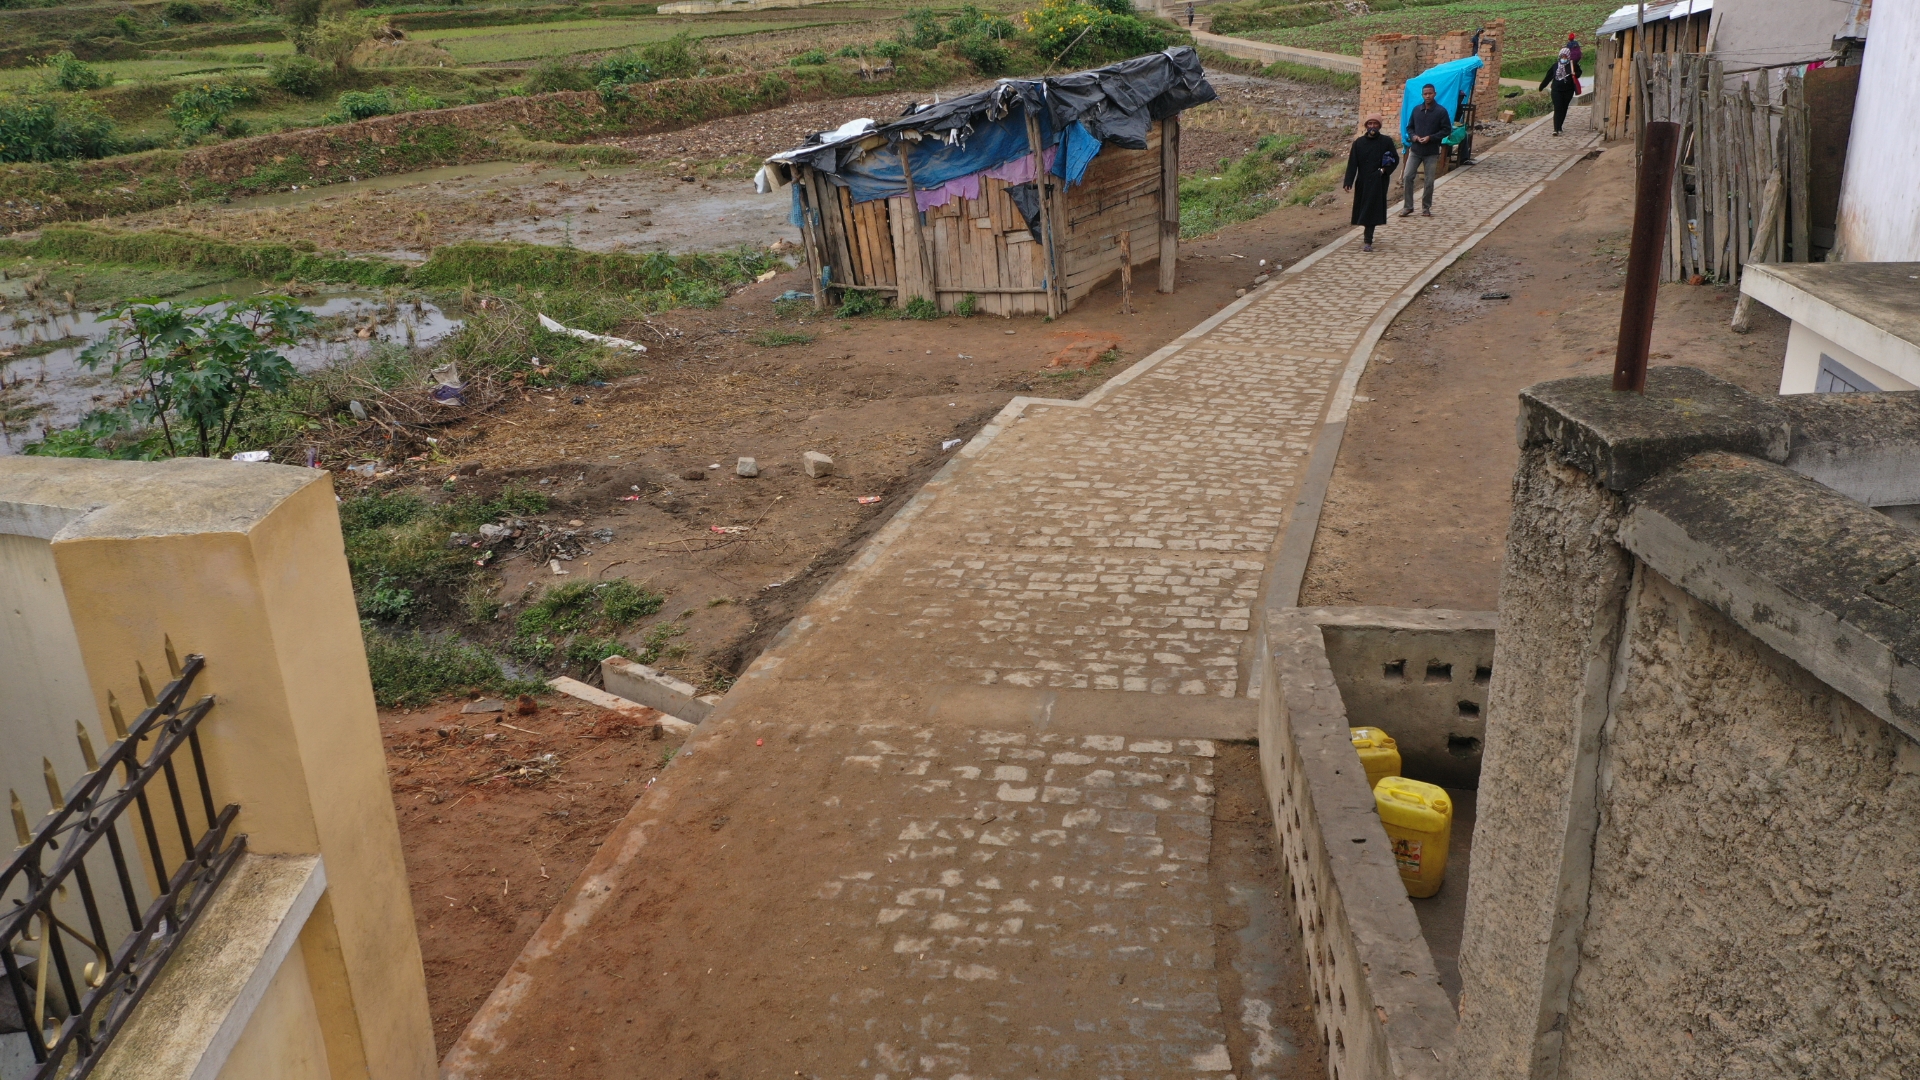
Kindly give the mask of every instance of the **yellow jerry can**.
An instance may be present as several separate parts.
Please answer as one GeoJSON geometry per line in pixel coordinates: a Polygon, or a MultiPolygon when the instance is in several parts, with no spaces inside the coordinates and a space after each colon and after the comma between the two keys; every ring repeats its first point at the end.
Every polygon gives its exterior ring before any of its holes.
{"type": "Polygon", "coordinates": [[[1395,740],[1381,729],[1373,727],[1351,727],[1350,733],[1353,746],[1364,768],[1369,789],[1374,788],[1383,777],[1398,776],[1401,770],[1401,759],[1395,740]]]}
{"type": "Polygon", "coordinates": [[[1395,776],[1382,778],[1374,791],[1377,810],[1390,840],[1395,861],[1409,896],[1416,898],[1431,897],[1439,891],[1444,881],[1452,820],[1452,805],[1446,791],[1439,786],[1395,776]]]}

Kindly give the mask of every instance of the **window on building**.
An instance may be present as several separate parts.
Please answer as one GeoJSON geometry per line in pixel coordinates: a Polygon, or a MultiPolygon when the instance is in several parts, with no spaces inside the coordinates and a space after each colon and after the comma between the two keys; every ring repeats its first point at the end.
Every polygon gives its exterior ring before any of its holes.
{"type": "Polygon", "coordinates": [[[1826,354],[1820,356],[1820,367],[1815,389],[1819,393],[1875,392],[1879,388],[1847,367],[1826,354]]]}

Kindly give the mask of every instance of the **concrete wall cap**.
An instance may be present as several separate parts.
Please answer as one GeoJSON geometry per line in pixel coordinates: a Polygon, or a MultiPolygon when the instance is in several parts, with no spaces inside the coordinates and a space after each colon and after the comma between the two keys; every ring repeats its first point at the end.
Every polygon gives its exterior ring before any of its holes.
{"type": "Polygon", "coordinates": [[[1783,463],[1789,454],[1791,433],[1788,416],[1776,403],[1693,368],[1663,367],[1650,370],[1646,394],[1615,393],[1607,377],[1580,377],[1537,384],[1522,391],[1518,436],[1521,448],[1551,444],[1558,459],[1597,478],[1610,490],[1627,491],[1695,454],[1722,449],[1783,463]]]}
{"type": "Polygon", "coordinates": [[[62,526],[52,540],[121,539],[213,533],[247,533],[283,502],[308,485],[330,479],[327,471],[300,467],[199,458],[144,462],[14,456],[0,460],[0,509],[13,508],[23,518],[27,508],[72,508],[80,511],[62,526]]]}

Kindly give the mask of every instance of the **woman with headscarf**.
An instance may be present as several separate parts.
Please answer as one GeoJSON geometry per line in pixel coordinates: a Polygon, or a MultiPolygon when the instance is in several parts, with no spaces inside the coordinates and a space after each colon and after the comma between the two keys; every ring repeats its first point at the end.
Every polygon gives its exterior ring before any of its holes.
{"type": "Polygon", "coordinates": [[[1374,228],[1387,222],[1387,205],[1391,174],[1399,163],[1393,140],[1381,132],[1382,119],[1378,114],[1365,117],[1365,133],[1352,143],[1342,190],[1354,193],[1351,224],[1364,226],[1363,251],[1373,251],[1374,228]]]}
{"type": "Polygon", "coordinates": [[[1543,78],[1539,88],[1547,89],[1550,83],[1553,108],[1553,136],[1561,135],[1564,122],[1570,104],[1579,91],[1579,79],[1582,74],[1579,62],[1569,47],[1563,47],[1560,51],[1556,62],[1543,78]]]}

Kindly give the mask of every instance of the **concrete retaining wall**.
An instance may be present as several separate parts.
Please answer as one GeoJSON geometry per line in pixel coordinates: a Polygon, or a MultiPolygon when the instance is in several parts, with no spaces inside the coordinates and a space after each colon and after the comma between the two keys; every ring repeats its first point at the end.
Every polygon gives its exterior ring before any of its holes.
{"type": "Polygon", "coordinates": [[[1366,615],[1365,609],[1329,610],[1322,624],[1328,658],[1351,725],[1381,727],[1395,738],[1402,756],[1402,775],[1446,787],[1475,788],[1479,781],[1489,681],[1492,669],[1496,616],[1492,613],[1464,613],[1383,619],[1366,615]],[[1435,617],[1442,619],[1442,628],[1430,627],[1435,617]]]}
{"type": "Polygon", "coordinates": [[[1913,924],[1920,858],[1920,606],[1920,536],[1869,505],[1869,496],[1904,497],[1881,468],[1920,443],[1920,395],[1897,394],[1758,397],[1692,369],[1655,370],[1645,395],[1613,394],[1605,379],[1559,380],[1522,393],[1521,463],[1508,544],[1461,965],[1463,985],[1454,1078],[1806,1076],[1844,1078],[1906,1075],[1919,1057],[1920,937],[1913,924]]]}
{"type": "Polygon", "coordinates": [[[1485,615],[1376,609],[1273,609],[1266,614],[1263,685],[1275,689],[1261,699],[1259,738],[1263,776],[1292,892],[1292,906],[1308,958],[1316,1018],[1333,1080],[1441,1078],[1452,1056],[1453,1013],[1402,882],[1349,735],[1349,719],[1326,644],[1329,635],[1390,641],[1403,634],[1431,640],[1460,626],[1470,634],[1491,633],[1485,615]]]}

